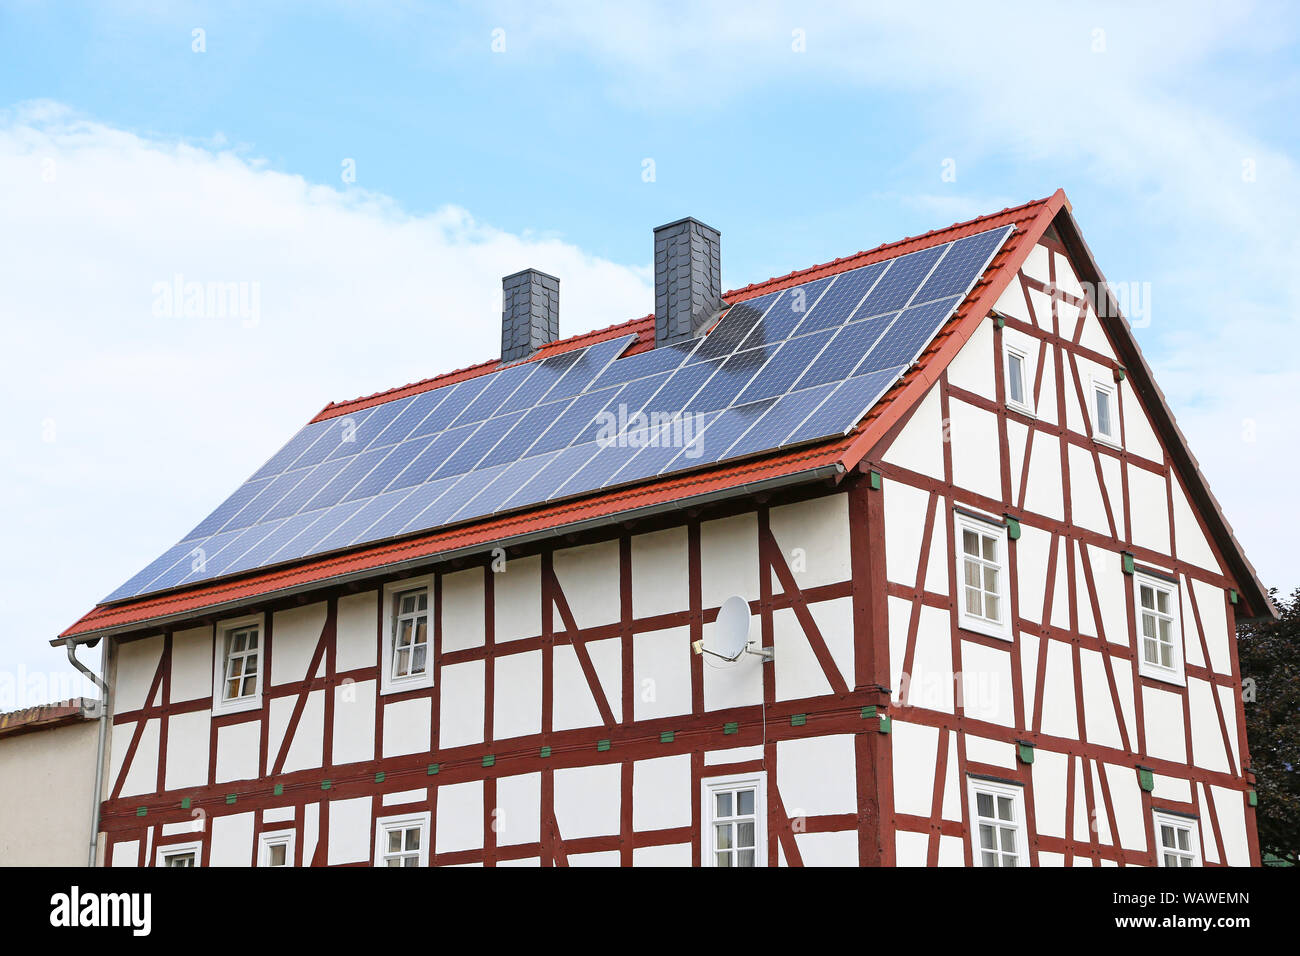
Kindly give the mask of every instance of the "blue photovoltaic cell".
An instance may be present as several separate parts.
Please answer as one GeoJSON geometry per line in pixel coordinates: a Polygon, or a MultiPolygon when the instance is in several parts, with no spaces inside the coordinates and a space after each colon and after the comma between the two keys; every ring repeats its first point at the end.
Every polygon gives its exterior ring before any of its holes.
{"type": "Polygon", "coordinates": [[[634,379],[656,374],[671,372],[681,365],[693,349],[693,343],[688,346],[679,345],[659,347],[624,358],[610,364],[600,376],[590,384],[588,391],[599,390],[612,385],[628,383],[634,379]]]}
{"type": "Polygon", "coordinates": [[[716,418],[718,413],[713,413],[707,416],[683,415],[648,432],[651,442],[644,447],[605,483],[605,487],[637,481],[656,475],[681,455],[684,462],[692,465],[699,462],[703,453],[702,435],[709,422],[716,418]]]}
{"type": "Polygon", "coordinates": [[[496,464],[514,462],[530,453],[530,449],[537,440],[576,400],[563,399],[555,402],[535,407],[524,414],[481,463],[481,468],[496,464]]]}
{"type": "Polygon", "coordinates": [[[785,342],[738,396],[733,404],[740,405],[764,398],[776,397],[788,391],[832,339],[835,331],[829,329],[812,335],[803,335],[785,342]]]}
{"type": "Polygon", "coordinates": [[[507,500],[503,508],[507,509],[517,507],[528,502],[539,502],[548,500],[556,490],[590,459],[599,450],[595,441],[579,445],[571,446],[557,455],[513,495],[507,500]]]}
{"type": "Polygon", "coordinates": [[[489,377],[489,383],[474,401],[464,408],[461,414],[451,423],[452,427],[486,419],[497,413],[502,404],[519,388],[524,385],[527,378],[532,375],[537,366],[530,364],[526,364],[505,369],[489,377]]]}
{"type": "Polygon", "coordinates": [[[295,459],[312,445],[329,426],[327,422],[312,423],[302,429],[282,448],[277,452],[252,476],[252,480],[275,475],[291,467],[295,459]]]}
{"type": "Polygon", "coordinates": [[[372,446],[391,422],[406,409],[411,400],[407,398],[394,401],[381,405],[375,406],[371,414],[363,420],[358,421],[350,438],[344,438],[329,457],[334,458],[354,455],[372,446]]]}
{"type": "Polygon", "coordinates": [[[743,350],[781,341],[789,337],[837,277],[830,276],[784,290],[770,307],[762,320],[740,346],[743,350]]]}
{"type": "Polygon", "coordinates": [[[1005,241],[1011,229],[1002,228],[765,294],[731,306],[707,336],[618,358],[637,337],[631,334],[488,372],[473,372],[457,383],[407,394],[306,425],[181,541],[104,600],[113,601],[351,547],[731,459],[846,433],[933,339],[1005,241]]]}
{"type": "Polygon", "coordinates": [[[481,514],[490,514],[499,510],[511,496],[560,453],[557,451],[513,461],[509,464],[505,470],[474,502],[481,514]]]}
{"type": "Polygon", "coordinates": [[[433,477],[435,473],[480,426],[476,425],[468,425],[442,432],[432,443],[415,457],[394,479],[388,486],[393,489],[421,484],[433,477]]]}
{"type": "Polygon", "coordinates": [[[433,503],[421,517],[431,527],[448,522],[463,507],[503,470],[509,466],[500,465],[466,474],[433,503]]]}
{"type": "Polygon", "coordinates": [[[337,505],[357,483],[388,454],[389,450],[385,448],[378,448],[363,453],[349,460],[344,468],[313,497],[305,506],[305,510],[337,505]]]}
{"type": "Polygon", "coordinates": [[[887,328],[893,316],[850,323],[838,330],[833,340],[807,368],[795,384],[795,388],[804,389],[817,385],[841,380],[850,376],[877,339],[887,328]]]}
{"type": "Polygon", "coordinates": [[[982,274],[986,265],[1008,235],[1009,229],[984,232],[956,241],[951,247],[912,301],[922,303],[955,295],[964,295],[971,285],[972,276],[982,274]]]}
{"type": "Polygon", "coordinates": [[[942,246],[928,248],[890,261],[889,268],[854,314],[854,318],[865,318],[899,310],[911,300],[917,289],[918,284],[923,281],[946,248],[942,246]]]}
{"type": "Polygon", "coordinates": [[[903,372],[903,367],[878,371],[846,380],[786,438],[785,444],[793,444],[830,435],[843,434],[865,414],[903,372]]]}
{"type": "Polygon", "coordinates": [[[543,401],[549,402],[561,397],[567,397],[579,394],[591,384],[592,380],[602,372],[608,363],[615,359],[632,341],[632,335],[597,343],[580,352],[579,357],[545,396],[543,401]]]}
{"type": "Polygon", "coordinates": [[[730,406],[741,391],[763,366],[770,355],[776,350],[772,346],[732,354],[688,403],[686,407],[688,411],[697,412],[715,411],[730,406]]]}
{"type": "Polygon", "coordinates": [[[305,479],[297,485],[266,513],[264,520],[286,517],[300,512],[313,497],[346,466],[347,460],[338,460],[325,463],[313,468],[305,479]]]}
{"type": "Polygon", "coordinates": [[[752,303],[747,301],[733,306],[709,333],[697,348],[689,361],[696,362],[724,356],[733,351],[750,333],[762,317],[762,311],[752,303]]]}
{"type": "Polygon", "coordinates": [[[609,388],[601,391],[581,396],[575,400],[564,413],[559,416],[528,450],[530,454],[538,454],[561,449],[571,444],[580,431],[594,419],[618,393],[618,388],[609,388]]]}
{"type": "MultiPolygon", "coordinates": [[[[643,444],[639,442],[635,446],[625,442],[599,447],[595,454],[565,482],[553,491],[550,497],[554,499],[566,497],[599,488],[642,449],[643,444]]],[[[640,434],[646,434],[649,430],[643,430],[640,434]]]]}
{"type": "Polygon", "coordinates": [[[248,527],[267,516],[266,513],[310,474],[310,469],[302,469],[277,476],[250,501],[226,522],[220,530],[229,530],[248,527]]]}
{"type": "MultiPolygon", "coordinates": [[[[343,500],[348,501],[371,497],[384,491],[412,460],[412,454],[419,452],[405,444],[391,447],[387,456],[345,495],[343,500]]],[[[413,441],[421,452],[436,440],[427,437],[413,441]]]]}
{"type": "Polygon", "coordinates": [[[939,300],[904,310],[888,329],[860,366],[860,370],[873,370],[911,364],[927,343],[931,340],[959,303],[960,297],[955,296],[949,299],[939,300]]]}
{"type": "Polygon", "coordinates": [[[839,383],[831,382],[813,387],[787,393],[779,398],[757,423],[727,450],[726,458],[740,457],[762,451],[781,447],[789,434],[823,402],[839,383]]]}
{"type": "Polygon", "coordinates": [[[432,481],[414,487],[410,492],[399,504],[386,514],[371,528],[370,535],[371,540],[378,540],[402,533],[416,518],[457,481],[459,476],[432,481]]]}
{"type": "Polygon", "coordinates": [[[436,474],[437,477],[472,471],[497,443],[522,416],[521,412],[495,418],[483,423],[445,463],[436,474]]]}
{"type": "Polygon", "coordinates": [[[838,275],[834,282],[799,324],[794,334],[801,335],[844,324],[889,265],[887,260],[838,275]]]}
{"type": "Polygon", "coordinates": [[[717,461],[724,458],[728,449],[761,418],[764,413],[775,403],[775,399],[770,398],[727,409],[704,430],[700,444],[704,453],[692,464],[702,464],[717,461]]]}

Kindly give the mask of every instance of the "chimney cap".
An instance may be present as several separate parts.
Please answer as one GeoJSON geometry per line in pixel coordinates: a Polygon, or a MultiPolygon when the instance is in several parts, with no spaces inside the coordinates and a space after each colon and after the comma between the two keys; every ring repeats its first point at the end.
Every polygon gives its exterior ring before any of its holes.
{"type": "Polygon", "coordinates": [[[534,275],[554,280],[558,283],[560,281],[559,277],[546,273],[541,270],[529,267],[518,271],[514,273],[503,276],[502,281],[503,283],[513,278],[525,275],[534,275]]]}
{"type": "Polygon", "coordinates": [[[657,232],[686,223],[693,223],[720,235],[720,231],[695,217],[691,216],[687,216],[664,224],[654,228],[653,232],[657,232]]]}

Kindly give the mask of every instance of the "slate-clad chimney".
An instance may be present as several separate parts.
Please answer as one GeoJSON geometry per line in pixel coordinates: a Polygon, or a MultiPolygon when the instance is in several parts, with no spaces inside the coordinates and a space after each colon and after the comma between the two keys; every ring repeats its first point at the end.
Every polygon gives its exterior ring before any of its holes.
{"type": "Polygon", "coordinates": [[[655,346],[673,344],[691,338],[722,308],[720,272],[720,232],[693,218],[688,217],[654,229],[655,295],[655,346]]]}
{"type": "Polygon", "coordinates": [[[502,362],[513,362],[527,357],[540,347],[559,338],[559,279],[535,269],[527,269],[503,278],[502,346],[501,355],[502,362]]]}

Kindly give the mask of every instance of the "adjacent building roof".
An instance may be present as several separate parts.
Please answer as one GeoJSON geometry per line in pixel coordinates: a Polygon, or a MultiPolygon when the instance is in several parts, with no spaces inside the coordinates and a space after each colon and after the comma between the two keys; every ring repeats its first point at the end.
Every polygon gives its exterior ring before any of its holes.
{"type": "Polygon", "coordinates": [[[97,702],[93,701],[85,701],[80,698],[73,698],[66,701],[36,706],[12,712],[0,713],[0,738],[41,730],[49,729],[95,718],[92,713],[97,702]]]}
{"type": "MultiPolygon", "coordinates": [[[[1051,224],[1083,268],[1096,267],[1075,226],[1062,190],[1049,197],[725,293],[728,308],[818,280],[1007,226],[1010,233],[960,303],[917,358],[848,432],[828,439],[683,472],[660,474],[643,482],[431,530],[267,568],[256,569],[97,606],[59,636],[83,640],[238,607],[255,600],[352,580],[506,543],[514,543],[604,522],[777,486],[843,475],[857,466],[879,440],[921,398],[975,330],[1051,224]]],[[[1207,520],[1243,589],[1248,610],[1255,615],[1271,613],[1267,598],[1203,480],[1122,318],[1112,323],[1119,350],[1157,424],[1179,449],[1174,455],[1195,502],[1207,513],[1207,520]]],[[[312,421],[323,422],[500,371],[501,363],[496,360],[324,408],[312,421]]],[[[528,361],[533,362],[625,337],[631,342],[620,354],[624,359],[655,348],[654,316],[646,317],[543,345],[528,361]]],[[[1100,273],[1080,278],[1101,282],[1100,273]]]]}

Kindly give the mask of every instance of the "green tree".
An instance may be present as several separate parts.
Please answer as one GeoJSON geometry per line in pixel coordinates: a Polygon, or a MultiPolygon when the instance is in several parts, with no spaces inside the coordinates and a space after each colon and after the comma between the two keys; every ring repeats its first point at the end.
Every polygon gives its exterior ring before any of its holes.
{"type": "Polygon", "coordinates": [[[1280,599],[1275,588],[1269,592],[1279,613],[1279,619],[1241,623],[1238,628],[1238,647],[1243,683],[1245,717],[1253,770],[1256,776],[1259,801],[1257,816],[1261,856],[1270,854],[1295,864],[1300,843],[1300,588],[1295,589],[1288,599],[1280,599]]]}

